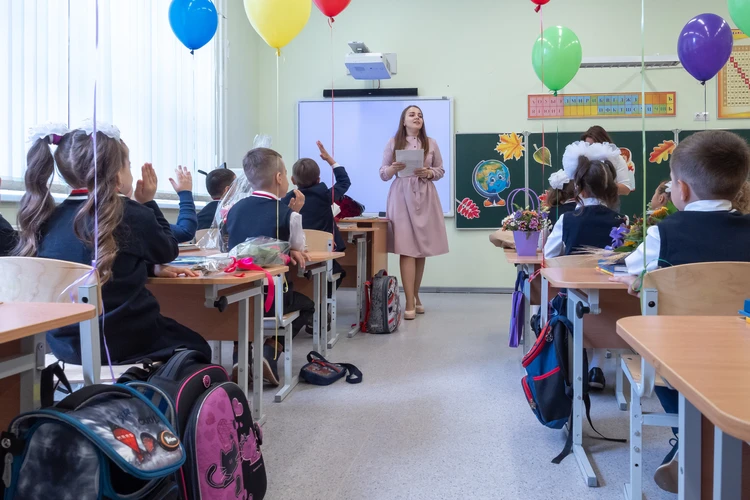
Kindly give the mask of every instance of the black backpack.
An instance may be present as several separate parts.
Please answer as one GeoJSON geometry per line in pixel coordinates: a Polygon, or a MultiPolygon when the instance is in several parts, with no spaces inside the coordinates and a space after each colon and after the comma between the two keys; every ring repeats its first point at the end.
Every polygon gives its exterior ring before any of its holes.
{"type": "Polygon", "coordinates": [[[262,434],[260,427],[253,422],[250,406],[243,391],[230,380],[225,368],[212,364],[201,352],[187,350],[179,351],[165,364],[157,368],[144,364],[144,369],[130,368],[120,380],[139,380],[148,379],[149,383],[161,389],[173,399],[176,410],[177,430],[184,444],[186,457],[185,464],[177,474],[183,500],[209,500],[225,498],[228,489],[233,498],[264,499],[267,487],[267,478],[261,450],[262,434]]]}
{"type": "Polygon", "coordinates": [[[362,332],[378,334],[390,334],[397,330],[401,321],[401,309],[398,280],[394,276],[389,276],[385,270],[381,270],[369,281],[365,285],[365,304],[366,308],[365,319],[361,327],[362,332]]]}

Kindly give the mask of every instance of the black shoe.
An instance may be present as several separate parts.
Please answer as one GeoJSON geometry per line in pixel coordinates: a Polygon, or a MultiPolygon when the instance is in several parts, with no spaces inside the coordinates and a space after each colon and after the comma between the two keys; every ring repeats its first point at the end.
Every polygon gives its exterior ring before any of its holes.
{"type": "Polygon", "coordinates": [[[589,388],[597,390],[603,390],[606,385],[605,377],[601,368],[596,367],[589,370],[589,388]]]}
{"type": "Polygon", "coordinates": [[[274,355],[276,354],[274,347],[271,345],[263,345],[263,377],[265,382],[273,386],[280,386],[277,364],[278,359],[274,359],[274,355]]]}

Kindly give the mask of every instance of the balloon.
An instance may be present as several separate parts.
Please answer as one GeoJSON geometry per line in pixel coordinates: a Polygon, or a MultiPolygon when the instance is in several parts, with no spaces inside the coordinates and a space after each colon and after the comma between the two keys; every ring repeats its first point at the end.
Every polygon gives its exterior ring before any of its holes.
{"type": "Polygon", "coordinates": [[[322,13],[326,16],[332,19],[339,14],[350,4],[351,0],[313,0],[315,4],[322,13]]]}
{"type": "Polygon", "coordinates": [[[582,48],[579,40],[573,31],[568,28],[560,26],[554,26],[546,29],[534,44],[532,52],[532,64],[537,75],[549,89],[556,93],[563,88],[574,78],[580,67],[582,59],[582,48]]]}
{"type": "Polygon", "coordinates": [[[739,29],[743,31],[746,34],[750,33],[750,0],[729,0],[728,3],[729,12],[732,19],[739,29]]]}
{"type": "Polygon", "coordinates": [[[172,0],[168,13],[170,25],[177,38],[191,51],[202,47],[211,40],[216,32],[218,24],[218,15],[215,7],[211,0],[172,0]]]}
{"type": "Polygon", "coordinates": [[[245,11],[252,26],[268,45],[276,49],[278,54],[280,48],[285,46],[301,32],[309,19],[312,8],[312,0],[244,0],[245,11]]]}
{"type": "Polygon", "coordinates": [[[538,6],[535,8],[535,12],[539,12],[541,8],[541,6],[546,5],[551,0],[531,0],[531,1],[538,6]]]}
{"type": "Polygon", "coordinates": [[[733,36],[732,31],[727,21],[715,14],[708,13],[697,16],[689,21],[682,30],[678,40],[678,56],[684,68],[695,78],[702,83],[714,77],[725,66],[731,55],[733,47],[733,36]]]}

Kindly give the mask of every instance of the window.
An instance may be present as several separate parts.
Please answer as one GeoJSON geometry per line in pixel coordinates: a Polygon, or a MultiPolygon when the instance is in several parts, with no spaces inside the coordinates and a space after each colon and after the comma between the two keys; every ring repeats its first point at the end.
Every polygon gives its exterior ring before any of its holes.
{"type": "Polygon", "coordinates": [[[159,175],[159,193],[174,193],[168,180],[177,165],[184,165],[193,171],[195,193],[205,193],[203,175],[195,175],[196,169],[211,170],[221,162],[221,116],[222,102],[219,33],[193,56],[173,35],[168,20],[169,0],[107,0],[99,2],[99,50],[95,50],[96,0],[12,0],[0,6],[0,31],[7,33],[8,44],[0,48],[0,67],[7,68],[7,76],[0,76],[0,118],[0,146],[0,174],[4,189],[21,189],[26,162],[28,128],[48,122],[68,123],[72,128],[93,115],[95,80],[97,89],[97,120],[118,125],[129,148],[134,178],[140,178],[140,165],[151,162],[159,175]]]}

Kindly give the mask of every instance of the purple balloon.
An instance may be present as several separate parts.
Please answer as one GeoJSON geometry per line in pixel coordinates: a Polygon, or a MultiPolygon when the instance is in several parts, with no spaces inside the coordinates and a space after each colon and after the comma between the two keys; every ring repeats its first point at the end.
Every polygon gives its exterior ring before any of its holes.
{"type": "Polygon", "coordinates": [[[683,29],[678,40],[678,56],[684,68],[695,78],[702,83],[714,77],[727,63],[731,55],[733,47],[733,36],[731,28],[725,19],[715,14],[707,13],[695,17],[688,22],[683,29]]]}

